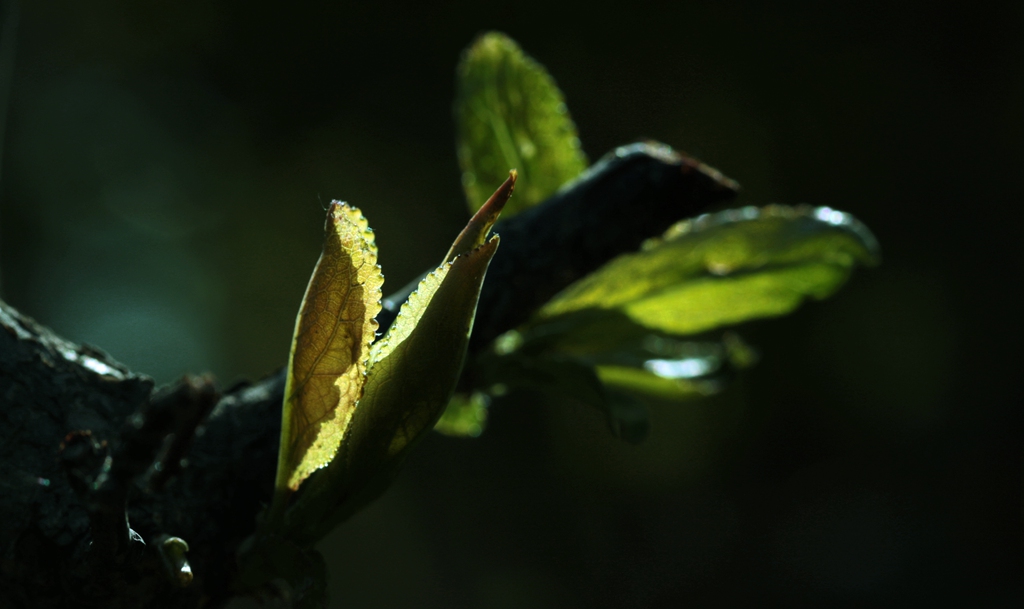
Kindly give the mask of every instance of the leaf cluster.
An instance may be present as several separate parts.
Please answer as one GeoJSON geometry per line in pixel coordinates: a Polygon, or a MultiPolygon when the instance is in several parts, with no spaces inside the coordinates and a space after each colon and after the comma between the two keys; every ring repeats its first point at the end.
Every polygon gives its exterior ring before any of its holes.
{"type": "MultiPolygon", "coordinates": [[[[733,371],[753,364],[757,355],[730,327],[754,319],[786,315],[807,299],[824,299],[840,288],[857,265],[874,265],[879,261],[878,246],[869,229],[850,214],[825,207],[771,205],[724,210],[680,221],[662,234],[650,235],[638,251],[622,254],[563,290],[534,313],[527,323],[494,341],[493,347],[470,364],[475,386],[455,400],[440,431],[457,435],[461,429],[478,435],[486,418],[486,408],[466,408],[467,404],[487,405],[493,398],[524,389],[591,405],[606,416],[611,431],[629,442],[640,442],[649,429],[643,400],[680,400],[718,392],[733,371]]],[[[482,36],[463,56],[456,105],[459,156],[469,194],[477,176],[494,175],[499,161],[523,161],[514,151],[528,150],[527,159],[542,159],[523,171],[521,190],[530,192],[506,216],[528,209],[582,176],[580,142],[561,95],[548,73],[504,35],[492,33],[482,36]],[[548,126],[543,138],[533,136],[537,125],[548,126]],[[510,145],[500,134],[515,134],[510,145]]],[[[667,158],[676,156],[668,147],[654,148],[667,158]]]]}
{"type": "MultiPolygon", "coordinates": [[[[513,391],[531,390],[558,399],[586,403],[604,415],[613,434],[632,443],[642,441],[649,427],[644,400],[679,400],[716,392],[730,372],[753,364],[757,356],[730,327],[745,321],[788,314],[805,300],[829,297],[846,281],[855,266],[878,263],[878,246],[868,229],[849,214],[824,207],[751,206],[705,214],[676,223],[660,234],[645,234],[646,241],[578,279],[534,311],[522,312],[526,323],[502,335],[465,363],[482,284],[500,238],[489,233],[504,209],[506,216],[557,203],[551,195],[587,179],[587,162],[561,92],[545,69],[503,34],[488,33],[467,49],[459,66],[455,109],[458,157],[472,217],[443,260],[407,297],[383,337],[377,335],[383,278],[371,229],[357,208],[335,201],[328,210],[323,248],[298,312],[287,372],[275,498],[262,526],[242,552],[238,587],[254,591],[279,580],[309,607],[323,602],[322,564],[309,550],[323,535],[381,493],[391,482],[412,448],[432,428],[451,435],[477,436],[484,430],[489,401],[513,391]],[[481,205],[484,193],[504,179],[502,186],[481,205]]],[[[688,165],[667,146],[643,145],[671,168],[713,176],[716,183],[734,184],[714,170],[694,161],[688,165]]]]}

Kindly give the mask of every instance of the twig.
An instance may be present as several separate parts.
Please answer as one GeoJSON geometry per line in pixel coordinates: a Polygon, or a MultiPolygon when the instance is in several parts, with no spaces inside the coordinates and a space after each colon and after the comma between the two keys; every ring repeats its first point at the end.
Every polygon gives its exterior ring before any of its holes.
{"type": "Polygon", "coordinates": [[[186,376],[171,394],[165,398],[169,409],[175,418],[174,429],[169,445],[160,458],[154,465],[149,476],[149,487],[155,491],[160,491],[171,478],[178,474],[181,470],[185,456],[195,437],[196,430],[220,399],[220,393],[216,390],[212,376],[186,376]]]}

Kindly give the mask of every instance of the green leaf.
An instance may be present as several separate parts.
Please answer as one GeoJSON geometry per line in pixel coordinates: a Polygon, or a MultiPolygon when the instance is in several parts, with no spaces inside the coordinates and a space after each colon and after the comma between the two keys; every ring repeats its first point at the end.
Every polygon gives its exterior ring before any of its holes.
{"type": "MultiPolygon", "coordinates": [[[[846,281],[856,263],[871,265],[878,263],[877,242],[865,226],[850,215],[826,208],[772,206],[760,209],[750,207],[707,215],[676,224],[660,239],[649,241],[640,251],[618,257],[593,274],[573,284],[538,312],[536,322],[548,322],[587,310],[618,311],[640,326],[674,335],[689,335],[756,318],[782,315],[794,309],[807,297],[822,299],[832,294],[846,281]]],[[[565,331],[586,331],[579,327],[565,331]]]]}
{"type": "Polygon", "coordinates": [[[617,391],[657,400],[676,401],[701,397],[716,393],[720,387],[720,383],[715,380],[680,378],[669,378],[661,376],[640,367],[607,365],[596,367],[597,375],[606,386],[617,391]]]}
{"type": "Polygon", "coordinates": [[[383,491],[397,472],[410,448],[435,425],[452,395],[462,367],[479,293],[487,267],[498,245],[498,237],[494,236],[480,247],[444,264],[425,278],[403,306],[387,335],[374,346],[364,394],[337,456],[323,471],[313,478],[287,513],[285,529],[288,536],[302,543],[312,543],[383,491]]]}
{"type": "Polygon", "coordinates": [[[366,367],[377,324],[374,318],[380,309],[382,277],[371,230],[359,210],[335,200],[328,211],[323,252],[315,267],[298,313],[289,361],[284,398],[275,501],[279,510],[288,493],[295,490],[314,471],[326,465],[334,457],[363,389],[366,367]]]}
{"type": "Polygon", "coordinates": [[[513,40],[503,34],[492,32],[480,37],[464,54],[457,71],[457,88],[455,106],[458,157],[463,174],[463,183],[470,208],[475,210],[511,168],[519,169],[521,181],[516,199],[506,210],[506,217],[535,205],[548,197],[564,184],[576,177],[587,167],[587,160],[581,149],[575,126],[568,113],[563,96],[544,67],[525,54],[513,40]]]}
{"type": "MultiPolygon", "coordinates": [[[[653,399],[675,401],[714,394],[720,390],[733,371],[753,366],[757,358],[757,353],[734,332],[728,331],[717,337],[706,337],[699,340],[677,338],[645,328],[618,311],[588,309],[566,314],[504,335],[495,343],[494,352],[500,356],[516,353],[524,357],[544,358],[549,357],[567,358],[594,367],[598,377],[608,390],[653,399]]],[[[500,378],[507,358],[490,356],[482,360],[500,371],[490,373],[500,378]]]]}
{"type": "Polygon", "coordinates": [[[474,392],[468,395],[457,393],[452,398],[434,427],[435,431],[445,435],[457,437],[478,437],[483,431],[486,426],[489,402],[488,396],[480,392],[474,392]]]}
{"type": "Polygon", "coordinates": [[[300,544],[312,544],[355,511],[380,494],[389,485],[411,447],[436,424],[454,392],[462,368],[485,273],[499,243],[497,235],[487,238],[515,184],[513,173],[484,207],[477,212],[456,240],[441,266],[425,277],[405,302],[385,336],[370,347],[363,396],[352,414],[337,454],[326,468],[310,479],[280,520],[272,519],[273,527],[300,544]]]}

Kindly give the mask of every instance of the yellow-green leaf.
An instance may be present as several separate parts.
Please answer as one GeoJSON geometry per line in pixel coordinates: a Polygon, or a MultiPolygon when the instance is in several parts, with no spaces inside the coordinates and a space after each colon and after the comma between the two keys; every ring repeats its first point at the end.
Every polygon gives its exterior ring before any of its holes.
{"type": "Polygon", "coordinates": [[[718,388],[718,382],[699,379],[669,378],[657,375],[645,369],[629,366],[617,366],[610,365],[596,367],[596,373],[603,384],[610,388],[651,398],[672,401],[700,397],[715,393],[718,388]]]}
{"type": "Polygon", "coordinates": [[[503,34],[492,32],[480,37],[464,54],[458,68],[455,113],[457,132],[457,149],[468,203],[473,211],[480,206],[496,183],[502,180],[510,168],[518,169],[521,179],[516,199],[506,208],[506,217],[546,199],[565,183],[578,176],[587,166],[587,160],[581,148],[575,127],[566,108],[563,96],[544,67],[524,53],[514,41],[503,34]]]}
{"type": "Polygon", "coordinates": [[[494,236],[478,248],[444,264],[424,279],[417,290],[403,306],[389,332],[373,352],[366,388],[365,404],[353,422],[353,445],[356,449],[393,458],[410,446],[436,423],[453,393],[461,371],[480,291],[488,265],[498,246],[499,238],[494,236]]]}
{"type": "Polygon", "coordinates": [[[761,209],[751,207],[706,215],[677,224],[660,239],[649,241],[641,251],[616,258],[596,272],[574,284],[546,305],[537,315],[536,320],[551,320],[590,309],[620,312],[639,325],[673,335],[688,335],[756,318],[786,314],[808,297],[820,299],[829,296],[843,284],[856,264],[876,264],[879,248],[867,227],[848,214],[825,208],[771,206],[761,209]]]}
{"type": "Polygon", "coordinates": [[[367,361],[377,325],[374,319],[380,308],[382,278],[372,234],[358,209],[336,201],[331,204],[327,217],[323,251],[311,277],[297,317],[288,368],[283,409],[277,480],[278,492],[293,491],[314,471],[326,465],[334,456],[363,391],[367,361]]]}
{"type": "MultiPolygon", "coordinates": [[[[552,357],[567,358],[595,367],[598,378],[610,391],[663,400],[676,400],[713,394],[722,389],[730,371],[753,366],[758,356],[735,332],[727,331],[720,338],[708,337],[698,340],[677,338],[641,326],[619,311],[587,309],[556,317],[549,321],[536,323],[520,332],[514,332],[516,348],[508,355],[543,359],[552,357]]],[[[486,382],[493,382],[491,376],[503,381],[511,361],[507,355],[496,354],[483,361],[488,364],[486,382]]]]}
{"type": "Polygon", "coordinates": [[[276,528],[300,543],[313,543],[367,502],[385,490],[413,444],[435,425],[452,396],[461,371],[484,277],[499,242],[497,235],[486,238],[512,191],[515,180],[514,172],[482,209],[478,210],[454,243],[442,265],[422,279],[402,307],[385,336],[370,348],[363,396],[353,413],[336,456],[321,473],[313,477],[281,519],[276,519],[276,528]]]}
{"type": "Polygon", "coordinates": [[[403,306],[387,335],[373,347],[364,396],[355,412],[338,455],[322,473],[312,479],[287,514],[286,531],[290,537],[304,543],[313,542],[381,492],[398,469],[410,447],[434,426],[450,399],[461,371],[481,286],[489,263],[498,245],[498,237],[494,236],[478,248],[444,264],[425,278],[403,306]]]}
{"type": "Polygon", "coordinates": [[[438,432],[445,435],[457,437],[478,437],[485,428],[488,415],[489,400],[488,396],[480,392],[474,392],[468,395],[457,393],[452,397],[434,428],[438,432]]]}

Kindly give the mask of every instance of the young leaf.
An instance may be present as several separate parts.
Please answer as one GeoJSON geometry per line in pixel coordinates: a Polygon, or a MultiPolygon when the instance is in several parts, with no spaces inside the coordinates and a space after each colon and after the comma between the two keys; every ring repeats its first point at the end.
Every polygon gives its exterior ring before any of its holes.
{"type": "Polygon", "coordinates": [[[481,392],[474,392],[470,395],[457,393],[452,397],[434,428],[434,430],[444,435],[458,437],[478,437],[483,431],[486,426],[489,403],[489,397],[481,392]]]}
{"type": "MultiPolygon", "coordinates": [[[[484,387],[497,382],[510,384],[509,371],[523,368],[516,358],[532,358],[540,362],[553,358],[570,360],[593,367],[609,395],[630,394],[645,398],[674,401],[713,394],[721,390],[734,371],[752,366],[758,356],[735,332],[727,331],[720,337],[706,337],[698,340],[676,338],[641,326],[619,311],[612,310],[585,309],[533,324],[522,331],[513,331],[499,338],[492,351],[476,359],[474,373],[484,387]]],[[[551,393],[551,388],[534,387],[551,393]]]]}
{"type": "Polygon", "coordinates": [[[424,279],[405,304],[385,338],[374,345],[364,394],[336,458],[307,485],[287,513],[285,528],[287,536],[302,543],[312,543],[382,492],[400,467],[408,450],[436,423],[452,395],[461,370],[481,285],[489,262],[499,244],[496,235],[478,248],[444,264],[424,279]]]}
{"type": "Polygon", "coordinates": [[[464,54],[458,68],[455,113],[457,132],[457,149],[468,203],[474,211],[489,193],[490,185],[502,179],[510,167],[517,168],[523,177],[517,199],[507,207],[506,216],[519,212],[547,198],[565,183],[579,175],[587,167],[587,159],[581,149],[575,126],[568,114],[563,96],[546,70],[523,52],[515,42],[503,34],[492,32],[480,37],[464,54]]]}
{"type": "Polygon", "coordinates": [[[378,420],[385,419],[398,423],[388,426],[392,435],[386,444],[388,455],[394,456],[409,446],[422,434],[432,428],[450,399],[461,371],[479,293],[487,267],[497,248],[499,240],[496,235],[473,251],[460,255],[424,279],[419,289],[407,301],[387,336],[380,342],[381,348],[373,352],[371,366],[367,381],[367,403],[376,407],[366,409],[367,414],[378,420]]]}
{"type": "Polygon", "coordinates": [[[499,224],[498,228],[506,243],[491,265],[488,281],[481,296],[479,313],[470,345],[470,352],[479,352],[500,335],[526,322],[538,309],[574,282],[594,272],[619,255],[637,250],[647,238],[662,234],[680,220],[698,215],[713,205],[734,198],[738,185],[710,167],[659,144],[648,142],[621,147],[608,154],[576,180],[543,203],[499,224]]]}
{"type": "Polygon", "coordinates": [[[575,283],[545,306],[537,315],[537,320],[550,320],[588,309],[617,310],[639,325],[673,335],[688,335],[751,319],[788,313],[807,297],[821,299],[833,294],[845,281],[857,263],[872,265],[878,262],[878,245],[866,227],[850,215],[826,208],[772,206],[761,209],[751,207],[701,216],[670,228],[661,240],[652,240],[639,252],[620,256],[595,273],[575,283]]]}
{"type": "Polygon", "coordinates": [[[507,179],[475,213],[465,228],[459,234],[445,257],[446,262],[451,262],[458,256],[469,252],[483,245],[490,231],[513,193],[518,175],[516,170],[512,169],[508,173],[507,179]]]}
{"type": "Polygon", "coordinates": [[[358,209],[336,201],[331,204],[326,221],[323,252],[314,269],[297,317],[287,374],[276,486],[280,494],[295,490],[315,470],[326,465],[334,456],[357,403],[362,394],[370,348],[377,326],[374,318],[380,308],[382,278],[372,234],[358,209]]]}
{"type": "Polygon", "coordinates": [[[402,464],[409,449],[435,425],[452,396],[462,368],[485,273],[499,243],[497,235],[486,239],[515,183],[514,173],[483,208],[477,212],[452,246],[453,257],[424,278],[403,305],[385,336],[371,347],[363,396],[352,417],[337,455],[324,470],[310,480],[286,514],[283,531],[290,538],[304,544],[313,543],[385,489],[402,464]]]}

